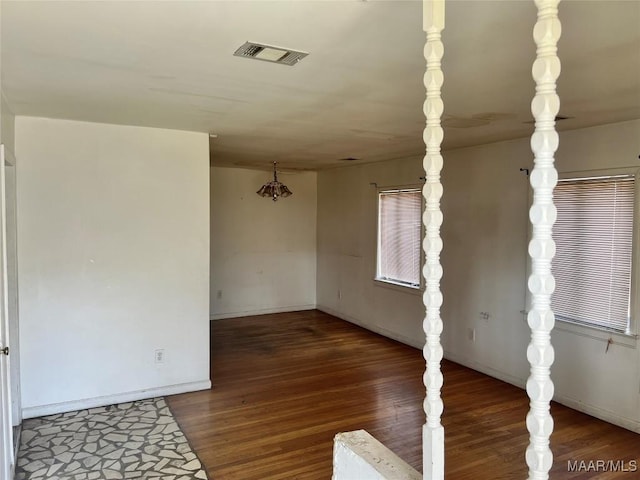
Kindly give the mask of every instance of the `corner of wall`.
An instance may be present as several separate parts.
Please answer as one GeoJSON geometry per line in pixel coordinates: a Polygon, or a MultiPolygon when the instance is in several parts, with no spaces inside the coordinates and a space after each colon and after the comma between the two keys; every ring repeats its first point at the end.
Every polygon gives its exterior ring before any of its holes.
{"type": "Polygon", "coordinates": [[[276,202],[258,196],[254,193],[270,176],[262,170],[213,166],[210,172],[211,187],[210,192],[211,281],[210,286],[210,319],[217,319],[315,308],[317,293],[317,174],[313,172],[298,172],[287,176],[283,179],[293,192],[293,196],[276,202]]]}

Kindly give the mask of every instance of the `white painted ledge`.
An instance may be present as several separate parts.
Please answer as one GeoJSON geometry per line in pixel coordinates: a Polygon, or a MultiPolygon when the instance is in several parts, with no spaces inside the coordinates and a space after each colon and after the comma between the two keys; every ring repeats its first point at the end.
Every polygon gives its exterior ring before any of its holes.
{"type": "Polygon", "coordinates": [[[364,430],[338,433],[334,439],[333,476],[331,480],[422,480],[422,475],[364,430]]]}

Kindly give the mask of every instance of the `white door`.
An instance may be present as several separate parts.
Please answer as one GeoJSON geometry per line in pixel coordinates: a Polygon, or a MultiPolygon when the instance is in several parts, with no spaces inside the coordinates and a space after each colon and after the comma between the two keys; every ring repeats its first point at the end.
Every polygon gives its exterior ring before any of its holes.
{"type": "MultiPolygon", "coordinates": [[[[14,428],[22,422],[20,381],[19,370],[19,323],[18,288],[17,240],[16,167],[15,158],[9,149],[5,153],[4,192],[5,232],[4,243],[6,264],[6,299],[9,330],[9,344],[11,348],[11,354],[9,358],[10,380],[10,391],[12,415],[12,424],[14,428]]],[[[13,438],[15,443],[15,430],[13,438]]]]}
{"type": "Polygon", "coordinates": [[[0,479],[9,479],[13,478],[14,456],[12,432],[11,403],[10,375],[9,364],[9,326],[7,306],[6,229],[5,180],[5,152],[4,145],[0,145],[0,280],[1,284],[0,293],[0,479]]]}

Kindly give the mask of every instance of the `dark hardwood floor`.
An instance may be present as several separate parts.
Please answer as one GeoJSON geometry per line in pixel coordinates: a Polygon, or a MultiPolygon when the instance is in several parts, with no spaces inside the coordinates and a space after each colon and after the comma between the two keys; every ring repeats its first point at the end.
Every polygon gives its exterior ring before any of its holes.
{"type": "MultiPolygon", "coordinates": [[[[420,351],[385,338],[318,311],[307,311],[215,321],[211,323],[211,377],[214,385],[211,390],[168,397],[168,402],[191,444],[205,465],[212,480],[330,479],[332,471],[332,440],[337,432],[364,429],[421,472],[421,427],[424,422],[422,377],[424,362],[420,351]]],[[[527,394],[520,389],[451,362],[443,361],[445,384],[443,390],[447,480],[524,479],[528,475],[523,455],[529,438],[524,422],[528,406],[527,394]]],[[[556,423],[551,445],[555,455],[551,479],[640,479],[640,436],[554,403],[551,409],[556,423]],[[567,461],[618,460],[638,462],[638,472],[568,472],[567,461]]]]}

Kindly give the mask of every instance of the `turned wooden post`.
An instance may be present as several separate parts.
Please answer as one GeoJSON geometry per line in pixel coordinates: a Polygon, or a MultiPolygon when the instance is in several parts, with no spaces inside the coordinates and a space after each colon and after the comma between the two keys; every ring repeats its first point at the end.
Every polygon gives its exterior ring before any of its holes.
{"type": "Polygon", "coordinates": [[[424,104],[426,123],[423,136],[426,147],[426,154],[423,161],[426,180],[423,189],[423,195],[426,203],[423,219],[425,234],[423,245],[425,260],[423,271],[426,287],[423,299],[426,310],[426,316],[423,323],[426,340],[423,352],[426,363],[426,370],[423,378],[426,389],[426,397],[424,403],[426,422],[423,428],[423,479],[434,480],[444,480],[444,429],[441,423],[443,408],[441,393],[443,378],[440,366],[443,350],[440,340],[442,329],[442,321],[440,317],[440,308],[442,304],[442,294],[440,288],[442,269],[440,262],[440,253],[442,249],[442,240],[439,234],[443,216],[439,205],[443,190],[439,176],[444,162],[440,152],[443,136],[441,121],[443,106],[441,90],[443,82],[443,73],[441,67],[443,48],[441,33],[444,27],[444,0],[424,0],[423,5],[423,28],[426,33],[426,42],[424,50],[426,69],[424,80],[426,91],[426,100],[424,104]]]}
{"type": "Polygon", "coordinates": [[[551,296],[556,285],[551,270],[551,261],[555,253],[555,244],[552,238],[552,227],[556,219],[556,209],[553,203],[553,189],[557,182],[557,172],[554,166],[554,154],[558,147],[559,139],[555,127],[555,118],[559,111],[560,102],[556,90],[556,81],[560,73],[560,63],[557,53],[557,43],[561,33],[561,26],[558,16],[558,0],[534,0],[539,11],[533,34],[537,47],[537,57],[533,64],[532,75],[536,83],[536,93],[531,105],[531,110],[535,119],[535,130],[531,138],[531,147],[534,154],[534,167],[529,178],[534,193],[529,215],[533,228],[532,238],[529,244],[529,253],[532,263],[532,272],[528,281],[528,287],[531,293],[532,303],[527,319],[531,330],[531,341],[527,350],[527,357],[531,366],[531,372],[526,387],[530,400],[530,410],[525,421],[530,435],[530,442],[526,452],[526,461],[529,468],[529,480],[547,479],[554,458],[548,444],[553,428],[553,420],[550,413],[550,404],[554,391],[554,386],[550,376],[550,368],[554,360],[554,351],[550,341],[550,333],[554,325],[554,315],[550,306],[551,296]]]}

